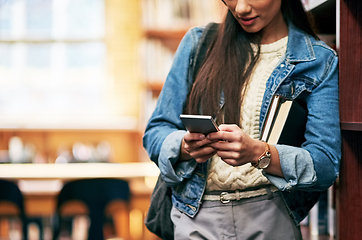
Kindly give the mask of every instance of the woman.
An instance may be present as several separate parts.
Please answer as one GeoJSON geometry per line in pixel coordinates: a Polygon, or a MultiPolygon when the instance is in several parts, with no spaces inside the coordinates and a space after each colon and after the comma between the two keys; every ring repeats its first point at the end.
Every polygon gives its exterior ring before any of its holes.
{"type": "Polygon", "coordinates": [[[299,224],[319,198],[319,193],[332,185],[338,175],[341,152],[341,141],[339,125],[338,76],[338,59],[336,53],[317,38],[310,25],[300,0],[224,0],[228,12],[224,22],[220,24],[218,32],[195,79],[191,79],[193,55],[203,28],[194,28],[187,33],[179,45],[174,62],[161,93],[155,110],[147,126],[144,138],[144,145],[151,159],[159,166],[162,177],[172,189],[173,208],[170,216],[175,226],[175,239],[302,239],[299,224]],[[272,145],[259,141],[260,131],[265,119],[265,115],[273,95],[279,95],[293,99],[305,106],[308,112],[304,143],[299,147],[278,144],[272,145]],[[220,131],[206,135],[187,132],[178,116],[184,113],[211,115],[217,118],[220,131]],[[192,90],[188,96],[193,81],[192,90]]]}

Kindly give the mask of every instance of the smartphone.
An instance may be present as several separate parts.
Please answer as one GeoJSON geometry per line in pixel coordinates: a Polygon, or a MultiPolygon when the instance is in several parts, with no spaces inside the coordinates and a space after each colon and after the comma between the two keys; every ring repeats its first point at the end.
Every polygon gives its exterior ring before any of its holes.
{"type": "Polygon", "coordinates": [[[192,133],[201,133],[205,135],[207,135],[212,132],[216,132],[219,131],[217,124],[216,124],[211,116],[203,115],[192,115],[182,114],[181,113],[180,118],[187,130],[192,133]]]}

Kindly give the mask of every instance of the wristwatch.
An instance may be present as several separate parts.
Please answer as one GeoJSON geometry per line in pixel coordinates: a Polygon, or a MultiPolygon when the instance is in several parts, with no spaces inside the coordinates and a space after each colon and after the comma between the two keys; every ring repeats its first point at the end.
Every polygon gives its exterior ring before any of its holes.
{"type": "Polygon", "coordinates": [[[253,166],[258,169],[264,169],[268,167],[271,161],[271,156],[270,147],[268,143],[264,142],[266,147],[266,148],[264,152],[258,159],[256,162],[252,163],[253,166]]]}

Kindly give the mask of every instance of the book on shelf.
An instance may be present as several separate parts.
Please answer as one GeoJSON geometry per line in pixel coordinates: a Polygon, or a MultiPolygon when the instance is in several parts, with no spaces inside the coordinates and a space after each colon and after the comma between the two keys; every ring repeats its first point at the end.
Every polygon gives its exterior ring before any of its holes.
{"type": "Polygon", "coordinates": [[[315,9],[325,3],[329,1],[330,0],[302,0],[302,5],[303,3],[304,7],[307,11],[311,11],[311,10],[315,9]]]}
{"type": "Polygon", "coordinates": [[[174,58],[175,53],[165,46],[160,40],[156,39],[144,39],[141,44],[140,48],[140,52],[142,61],[142,68],[143,78],[149,82],[158,83],[156,82],[162,83],[166,80],[167,75],[171,68],[174,58]]]}
{"type": "Polygon", "coordinates": [[[270,106],[267,112],[266,118],[261,134],[260,140],[267,142],[270,144],[282,144],[294,146],[300,146],[305,140],[304,136],[307,118],[307,110],[300,105],[295,101],[283,97],[278,95],[274,95],[271,102],[270,106]]]}
{"type": "Polygon", "coordinates": [[[162,29],[166,30],[184,29],[188,29],[194,26],[205,25],[210,22],[219,22],[222,20],[225,7],[221,1],[199,0],[142,0],[142,24],[145,29],[162,29]]]}

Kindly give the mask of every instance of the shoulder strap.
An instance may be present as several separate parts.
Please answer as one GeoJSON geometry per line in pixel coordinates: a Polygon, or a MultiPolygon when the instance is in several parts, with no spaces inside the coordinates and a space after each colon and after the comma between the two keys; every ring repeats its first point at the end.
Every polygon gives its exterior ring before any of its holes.
{"type": "Polygon", "coordinates": [[[219,25],[220,24],[215,23],[211,23],[207,24],[197,44],[194,57],[192,63],[191,68],[189,68],[188,88],[188,92],[185,105],[184,106],[184,113],[186,108],[190,93],[197,74],[204,61],[205,56],[208,50],[216,35],[219,25]]]}
{"type": "Polygon", "coordinates": [[[194,81],[197,74],[203,63],[204,62],[205,56],[210,46],[213,41],[218,30],[219,24],[212,22],[208,24],[207,24],[199,40],[194,59],[193,66],[193,77],[192,81],[194,81]]]}

